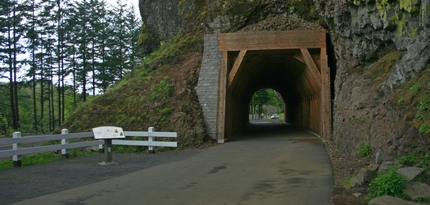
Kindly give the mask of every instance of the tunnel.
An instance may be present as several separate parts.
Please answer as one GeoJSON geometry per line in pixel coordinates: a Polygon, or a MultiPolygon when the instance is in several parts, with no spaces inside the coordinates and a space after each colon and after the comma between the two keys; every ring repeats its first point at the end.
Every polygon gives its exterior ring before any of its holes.
{"type": "Polygon", "coordinates": [[[233,137],[246,127],[249,122],[249,103],[254,93],[261,89],[274,89],[281,95],[284,103],[284,121],[288,123],[315,133],[326,139],[330,139],[331,125],[330,70],[327,65],[326,42],[326,30],[300,30],[296,31],[219,34],[219,50],[223,53],[219,84],[217,136],[219,142],[233,137]]]}

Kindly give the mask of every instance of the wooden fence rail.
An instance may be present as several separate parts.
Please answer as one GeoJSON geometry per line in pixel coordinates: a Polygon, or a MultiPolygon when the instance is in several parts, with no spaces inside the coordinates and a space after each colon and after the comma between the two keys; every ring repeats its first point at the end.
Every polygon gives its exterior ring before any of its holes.
{"type": "MultiPolygon", "coordinates": [[[[68,149],[96,146],[101,146],[104,144],[104,140],[94,140],[94,132],[72,133],[68,133],[68,129],[62,129],[62,134],[52,135],[48,135],[30,136],[22,137],[20,132],[13,132],[13,138],[0,139],[0,145],[12,145],[12,150],[0,150],[0,158],[8,157],[12,156],[14,165],[16,167],[21,167],[21,155],[25,155],[37,153],[60,150],[63,156],[68,157],[68,149]],[[51,141],[55,141],[56,140],[61,140],[61,144],[30,147],[21,147],[22,143],[27,143],[51,141]],[[82,139],[84,138],[90,138],[93,140],[69,143],[68,139],[82,139]]],[[[149,127],[148,132],[142,131],[124,131],[125,136],[130,137],[147,137],[149,141],[135,140],[112,140],[112,145],[142,146],[148,146],[148,153],[153,154],[154,152],[154,147],[177,147],[177,142],[165,141],[155,141],[156,138],[177,138],[177,132],[154,132],[154,127],[149,127]]]]}

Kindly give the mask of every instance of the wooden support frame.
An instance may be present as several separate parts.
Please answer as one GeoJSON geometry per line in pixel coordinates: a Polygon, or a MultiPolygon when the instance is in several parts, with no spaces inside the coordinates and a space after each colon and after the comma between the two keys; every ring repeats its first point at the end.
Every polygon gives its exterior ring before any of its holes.
{"type": "Polygon", "coordinates": [[[321,129],[322,135],[321,137],[326,140],[332,139],[331,138],[332,119],[331,112],[332,114],[331,99],[331,90],[330,73],[330,69],[328,66],[328,58],[327,54],[326,47],[322,47],[320,52],[321,72],[321,79],[322,83],[321,94],[321,129]]]}
{"type": "Polygon", "coordinates": [[[296,76],[301,83],[296,85],[298,90],[303,93],[302,98],[307,99],[302,102],[308,104],[302,104],[304,117],[301,119],[308,130],[318,132],[323,139],[327,140],[331,138],[331,128],[332,124],[330,86],[330,70],[327,64],[326,39],[326,30],[295,30],[291,31],[260,32],[238,33],[226,33],[218,35],[219,51],[222,52],[222,61],[220,69],[218,100],[217,129],[217,137],[219,143],[224,143],[226,137],[226,133],[231,133],[231,128],[235,123],[226,124],[232,116],[229,116],[227,108],[232,108],[228,103],[232,103],[232,95],[242,78],[246,76],[246,61],[255,62],[250,56],[254,56],[254,51],[261,51],[275,53],[279,50],[291,50],[291,56],[286,56],[301,62],[303,70],[294,71],[296,76]]]}
{"type": "Polygon", "coordinates": [[[317,88],[321,88],[321,75],[307,48],[302,48],[300,49],[304,59],[306,65],[308,70],[309,70],[312,78],[314,83],[315,81],[317,88]]]}
{"type": "Polygon", "coordinates": [[[243,73],[243,69],[239,69],[245,64],[243,62],[245,57],[247,53],[247,50],[241,50],[234,64],[232,69],[228,75],[228,88],[234,87],[234,83],[237,83],[237,79],[243,73]]]}
{"type": "Polygon", "coordinates": [[[227,51],[224,51],[222,57],[222,61],[220,70],[219,81],[219,86],[218,105],[217,126],[217,135],[218,143],[224,143],[225,139],[225,128],[226,110],[226,106],[227,84],[227,76],[228,70],[227,72],[228,63],[227,58],[228,60],[228,55],[227,51]]]}

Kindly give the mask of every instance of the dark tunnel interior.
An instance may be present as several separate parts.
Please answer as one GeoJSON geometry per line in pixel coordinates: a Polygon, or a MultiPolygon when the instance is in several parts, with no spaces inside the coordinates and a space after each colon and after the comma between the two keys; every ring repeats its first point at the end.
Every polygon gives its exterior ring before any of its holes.
{"type": "MultiPolygon", "coordinates": [[[[284,102],[284,121],[290,124],[304,128],[317,133],[319,132],[319,97],[320,89],[306,71],[306,65],[303,61],[302,55],[300,49],[292,49],[288,50],[278,50],[248,51],[243,60],[242,73],[228,89],[227,96],[227,108],[226,124],[232,126],[227,126],[227,131],[228,135],[232,136],[246,129],[246,125],[249,123],[248,112],[249,103],[254,93],[261,89],[274,89],[281,95],[284,102]]],[[[319,66],[319,62],[320,49],[309,49],[310,54],[319,66]]],[[[239,53],[240,52],[229,52],[229,64],[233,64],[239,53]]]]}

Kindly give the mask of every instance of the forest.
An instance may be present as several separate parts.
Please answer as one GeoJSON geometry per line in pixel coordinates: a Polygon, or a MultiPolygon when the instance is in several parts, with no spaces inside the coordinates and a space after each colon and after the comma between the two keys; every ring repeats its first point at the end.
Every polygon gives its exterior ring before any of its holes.
{"type": "Polygon", "coordinates": [[[14,131],[18,130],[23,133],[36,134],[51,133],[64,122],[75,108],[89,101],[91,97],[105,92],[138,66],[142,57],[138,47],[138,39],[142,23],[139,16],[135,14],[135,8],[119,0],[113,5],[104,0],[2,0],[0,9],[0,136],[9,135],[14,131]]]}

